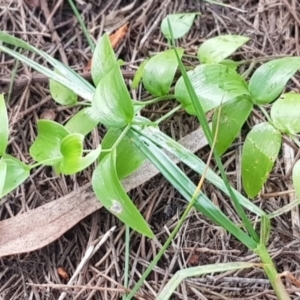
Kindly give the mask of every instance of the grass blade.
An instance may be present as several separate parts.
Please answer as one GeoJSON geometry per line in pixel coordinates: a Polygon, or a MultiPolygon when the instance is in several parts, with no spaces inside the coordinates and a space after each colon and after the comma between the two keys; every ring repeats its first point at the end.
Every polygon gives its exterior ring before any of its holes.
{"type": "MultiPolygon", "coordinates": [[[[213,137],[207,121],[205,114],[196,94],[188,77],[187,73],[183,64],[176,50],[175,43],[173,36],[172,29],[168,19],[168,23],[171,36],[171,44],[175,51],[180,69],[190,97],[195,108],[196,114],[205,134],[207,139],[211,148],[213,141],[213,137]]],[[[259,241],[259,236],[255,231],[250,221],[234,193],[230,185],[220,158],[214,149],[214,156],[223,180],[227,188],[235,208],[250,235],[257,241],[259,241]]]]}

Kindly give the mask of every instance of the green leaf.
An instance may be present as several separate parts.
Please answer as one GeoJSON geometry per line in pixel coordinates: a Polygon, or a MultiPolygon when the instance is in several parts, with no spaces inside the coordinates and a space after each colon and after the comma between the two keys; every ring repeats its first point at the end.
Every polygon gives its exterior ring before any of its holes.
{"type": "MultiPolygon", "coordinates": [[[[220,115],[218,131],[218,136],[215,148],[220,157],[228,148],[239,134],[240,131],[243,125],[252,111],[253,105],[248,96],[240,96],[227,102],[221,106],[221,110],[220,115]]],[[[212,123],[213,135],[215,135],[218,121],[219,109],[216,109],[214,114],[212,123]]]]}
{"type": "Polygon", "coordinates": [[[92,131],[100,122],[99,116],[98,115],[95,110],[91,107],[86,107],[77,112],[65,125],[64,127],[71,133],[80,133],[84,135],[86,135],[92,131]]]}
{"type": "Polygon", "coordinates": [[[279,130],[284,133],[288,133],[295,134],[300,132],[300,94],[293,93],[283,94],[278,100],[274,102],[271,108],[271,116],[274,126],[279,130]]]}
{"type": "Polygon", "coordinates": [[[254,73],[251,78],[249,82],[249,91],[253,99],[256,104],[265,104],[269,103],[273,101],[280,95],[289,79],[291,78],[300,67],[300,57],[287,57],[273,60],[266,63],[259,67],[254,73]]]}
{"type": "MultiPolygon", "coordinates": [[[[116,169],[118,176],[120,180],[128,176],[140,167],[143,162],[145,161],[145,157],[132,141],[125,135],[122,140],[116,148],[116,169]]],[[[102,143],[102,149],[110,149],[115,143],[121,134],[122,132],[120,129],[110,128],[103,138],[102,143]]],[[[100,156],[101,161],[108,153],[102,152],[100,156]]]]}
{"type": "Polygon", "coordinates": [[[89,166],[99,157],[101,150],[100,144],[96,149],[89,152],[89,154],[82,158],[83,150],[83,145],[84,137],[82,134],[74,133],[75,134],[70,134],[63,139],[60,146],[61,153],[63,157],[59,166],[58,167],[60,172],[64,174],[69,175],[74,174],[83,170],[89,166]]]}
{"type": "Polygon", "coordinates": [[[97,84],[96,90],[92,104],[92,107],[98,115],[101,123],[108,127],[117,127],[119,128],[124,127],[131,122],[134,116],[134,110],[133,105],[131,99],[120,70],[119,66],[115,66],[106,76],[102,78],[98,85],[97,84]]]}
{"type": "Polygon", "coordinates": [[[136,72],[135,73],[132,83],[132,85],[131,85],[133,89],[139,88],[138,87],[138,86],[142,78],[144,73],[144,69],[149,60],[149,58],[148,58],[144,60],[139,66],[136,72]]]}
{"type": "MultiPolygon", "coordinates": [[[[72,90],[66,87],[60,83],[52,79],[50,79],[49,86],[51,95],[55,102],[56,102],[62,105],[73,105],[77,103],[77,97],[76,93],[72,90]]],[[[61,75],[59,71],[55,70],[55,72],[61,75]]]]}
{"type": "Polygon", "coordinates": [[[230,59],[227,59],[223,60],[219,63],[226,66],[234,70],[238,69],[236,68],[241,64],[238,62],[234,61],[230,59]]]}
{"type": "Polygon", "coordinates": [[[4,186],[1,195],[0,193],[0,198],[1,198],[8,194],[20,185],[29,177],[30,173],[30,169],[28,166],[17,159],[9,155],[6,155],[2,157],[2,158],[6,164],[7,168],[6,170],[6,174],[4,186]]]}
{"type": "MultiPolygon", "coordinates": [[[[169,49],[154,56],[149,60],[144,69],[143,80],[143,84],[147,91],[153,95],[158,96],[162,96],[167,95],[169,91],[175,75],[178,65],[178,63],[174,49],[169,49]]],[[[177,50],[181,58],[183,54],[183,48],[178,48],[177,50]]]]}
{"type": "Polygon", "coordinates": [[[249,41],[249,38],[247,37],[236,35],[223,35],[215,37],[209,39],[203,43],[201,45],[198,50],[198,57],[202,64],[208,63],[218,63],[222,61],[226,58],[233,54],[236,50],[249,41]]]}
{"type": "Polygon", "coordinates": [[[2,159],[1,157],[0,162],[0,200],[1,198],[2,193],[3,195],[4,185],[5,187],[5,182],[7,170],[7,165],[3,157],[2,159]]]}
{"type": "MultiPolygon", "coordinates": [[[[201,65],[197,67],[192,71],[187,72],[189,78],[204,111],[205,112],[215,108],[221,104],[239,96],[249,94],[245,80],[234,70],[226,66],[218,64],[209,64],[205,65],[201,65]]],[[[175,86],[175,95],[189,114],[196,115],[195,110],[184,82],[183,77],[180,77],[175,86]]]]}
{"type": "Polygon", "coordinates": [[[292,177],[294,187],[295,189],[296,195],[300,200],[300,160],[298,160],[294,166],[293,168],[292,177]]]}
{"type": "Polygon", "coordinates": [[[171,26],[174,40],[182,37],[186,34],[188,33],[192,26],[196,15],[198,14],[194,13],[180,13],[178,14],[170,14],[165,17],[162,21],[161,26],[161,31],[168,40],[171,38],[167,20],[169,19],[171,26]]]}
{"type": "Polygon", "coordinates": [[[5,103],[4,95],[2,94],[0,94],[0,123],[1,121],[0,128],[0,156],[4,155],[4,153],[5,153],[8,141],[9,129],[8,118],[7,111],[5,103]]]}
{"type": "Polygon", "coordinates": [[[277,157],[281,146],[281,137],[280,132],[267,122],[264,122],[254,126],[247,136],[242,151],[242,174],[243,186],[246,192],[249,197],[255,197],[259,193],[267,179],[277,157]]]}
{"type": "Polygon", "coordinates": [[[128,226],[140,233],[153,239],[154,235],[149,226],[143,217],[128,196],[122,186],[116,172],[116,152],[114,149],[110,154],[106,155],[101,161],[95,170],[92,177],[92,185],[95,193],[100,202],[104,205],[105,208],[115,215],[128,226]]]}
{"type": "Polygon", "coordinates": [[[99,40],[96,46],[95,50],[93,54],[91,68],[91,73],[94,84],[97,86],[102,78],[111,70],[115,67],[118,63],[116,56],[110,42],[108,35],[105,33],[99,40]]]}
{"type": "Polygon", "coordinates": [[[30,148],[30,154],[36,162],[41,162],[45,165],[53,166],[62,159],[62,155],[60,150],[60,146],[62,141],[69,133],[63,126],[56,122],[49,120],[39,120],[37,124],[37,128],[38,134],[36,139],[30,148]]]}

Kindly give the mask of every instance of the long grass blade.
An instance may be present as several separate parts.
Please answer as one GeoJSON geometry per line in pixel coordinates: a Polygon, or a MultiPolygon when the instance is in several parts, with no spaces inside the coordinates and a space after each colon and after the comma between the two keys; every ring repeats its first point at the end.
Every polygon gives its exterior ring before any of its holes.
{"type": "MultiPolygon", "coordinates": [[[[187,73],[183,64],[176,50],[176,45],[174,40],[171,25],[168,19],[168,25],[171,37],[171,43],[176,55],[178,61],[179,67],[181,72],[186,86],[196,112],[196,114],[205,134],[209,144],[211,148],[212,146],[213,138],[212,133],[210,129],[204,112],[200,102],[198,100],[197,96],[193,87],[188,77],[187,73]]],[[[235,208],[250,235],[257,241],[259,241],[259,236],[255,231],[250,221],[234,193],[230,185],[220,158],[214,149],[214,157],[215,159],[223,180],[227,188],[235,208]]]]}
{"type": "MultiPolygon", "coordinates": [[[[175,156],[192,169],[197,173],[202,175],[205,169],[205,163],[200,159],[192,152],[170,137],[162,132],[158,129],[154,127],[150,127],[142,128],[138,126],[134,126],[135,131],[151,140],[155,144],[159,147],[165,149],[171,154],[175,156]]],[[[241,205],[243,205],[245,208],[259,216],[267,216],[265,212],[258,207],[252,202],[237,191],[232,188],[234,193],[241,205]]],[[[230,195],[226,186],[221,178],[209,168],[206,174],[206,179],[222,191],[228,196],[230,195]]]]}
{"type": "MultiPolygon", "coordinates": [[[[181,194],[188,202],[192,198],[196,187],[191,181],[167,155],[148,139],[136,133],[132,130],[129,130],[127,134],[148,159],[158,168],[163,175],[181,194]]],[[[221,226],[233,235],[250,249],[254,250],[257,246],[257,242],[248,235],[235,224],[216,206],[209,200],[205,194],[200,193],[195,203],[195,208],[201,212],[215,223],[221,226]]]]}
{"type": "Polygon", "coordinates": [[[200,276],[206,274],[212,273],[232,271],[236,270],[249,268],[254,267],[260,265],[255,263],[247,262],[235,262],[231,263],[222,263],[218,264],[208,265],[193,267],[178,271],[175,273],[156,298],[156,300],[166,300],[170,298],[173,293],[183,280],[195,276],[200,276]]]}

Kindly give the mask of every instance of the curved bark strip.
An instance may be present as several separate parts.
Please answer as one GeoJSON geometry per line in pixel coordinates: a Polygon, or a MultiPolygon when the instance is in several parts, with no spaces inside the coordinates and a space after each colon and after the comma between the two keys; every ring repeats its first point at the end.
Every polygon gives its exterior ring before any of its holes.
{"type": "MultiPolygon", "coordinates": [[[[79,189],[65,196],[30,211],[2,221],[0,223],[0,257],[33,251],[41,248],[56,240],[84,218],[102,207],[101,203],[96,198],[92,190],[91,184],[87,184],[79,189]]],[[[159,172],[150,162],[146,162],[139,170],[124,180],[123,185],[127,192],[141,185],[159,173],[159,172]]],[[[190,150],[195,152],[208,144],[203,134],[202,130],[198,129],[179,141],[190,150]]],[[[173,160],[177,163],[179,161],[173,160]]]]}

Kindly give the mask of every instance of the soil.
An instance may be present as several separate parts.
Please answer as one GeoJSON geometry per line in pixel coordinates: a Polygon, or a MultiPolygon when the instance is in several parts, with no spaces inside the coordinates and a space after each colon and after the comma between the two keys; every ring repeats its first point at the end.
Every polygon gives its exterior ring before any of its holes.
{"type": "MultiPolygon", "coordinates": [[[[167,49],[167,44],[159,29],[160,22],[168,13],[185,12],[200,12],[190,33],[178,41],[188,54],[195,54],[200,44],[208,38],[222,34],[238,34],[248,36],[251,40],[232,57],[237,60],[270,59],[275,57],[300,55],[299,31],[300,25],[300,6],[297,0],[255,0],[222,1],[226,6],[208,3],[212,1],[178,0],[88,1],[77,0],[75,4],[95,42],[105,32],[111,33],[128,21],[129,32],[116,49],[117,55],[126,62],[127,81],[143,59],[153,53],[167,49]]],[[[122,299],[123,291],[125,227],[102,207],[86,217],[56,240],[41,249],[16,255],[10,255],[0,258],[0,300],[29,299],[58,299],[63,291],[67,291],[66,299],[122,299]],[[115,230],[76,278],[72,289],[64,289],[68,279],[75,271],[90,244],[114,226],[115,230]]],[[[84,34],[73,13],[68,1],[38,0],[0,0],[0,29],[19,37],[63,62],[79,73],[84,73],[92,54],[84,34]]],[[[154,299],[167,282],[178,270],[197,265],[244,261],[258,262],[258,258],[244,247],[220,227],[213,224],[200,213],[192,211],[182,229],[139,291],[137,299],[154,299]]],[[[26,163],[32,162],[28,150],[36,135],[36,123],[39,118],[49,115],[59,122],[64,122],[77,110],[56,105],[49,95],[49,87],[47,79],[9,56],[0,52],[0,92],[5,92],[9,110],[10,132],[9,152],[26,163]]],[[[159,242],[148,240],[133,232],[131,236],[129,289],[133,287],[167,238],[187,204],[162,176],[158,175],[130,192],[130,197],[145,215],[157,237],[159,242]]],[[[277,299],[265,275],[259,268],[245,270],[208,275],[184,280],[170,299],[277,299]]],[[[28,212],[67,195],[90,181],[92,172],[92,167],[76,176],[56,176],[50,168],[41,167],[35,170],[24,184],[0,202],[0,217],[2,221],[28,212]]],[[[272,230],[268,248],[279,272],[290,271],[297,279],[300,260],[299,212],[297,207],[292,211],[272,219],[272,230]]],[[[253,201],[269,214],[294,200],[290,175],[291,168],[297,156],[297,151],[286,140],[264,191],[253,201]]],[[[254,111],[238,140],[222,158],[233,186],[241,190],[240,168],[241,144],[248,130],[263,117],[259,111],[254,111]]],[[[161,129],[177,140],[198,128],[197,120],[180,111],[176,116],[166,121],[161,129]]],[[[205,183],[204,192],[234,220],[238,219],[227,198],[212,186],[205,183]]],[[[152,107],[143,113],[150,118],[157,118],[177,104],[171,101],[166,104],[152,107]]],[[[292,299],[300,299],[300,290],[287,278],[282,278],[292,299]]],[[[93,145],[103,137],[106,129],[101,127],[88,138],[87,145],[93,145]]],[[[299,74],[288,83],[286,90],[299,92],[299,74]]],[[[205,161],[210,149],[204,146],[197,154],[205,161]]],[[[141,88],[132,93],[138,99],[149,96],[141,88]]],[[[191,170],[182,166],[188,175],[196,182],[199,178],[191,170]]],[[[43,61],[31,55],[42,65],[43,61]]],[[[0,221],[0,241],[2,235],[0,221]]]]}

